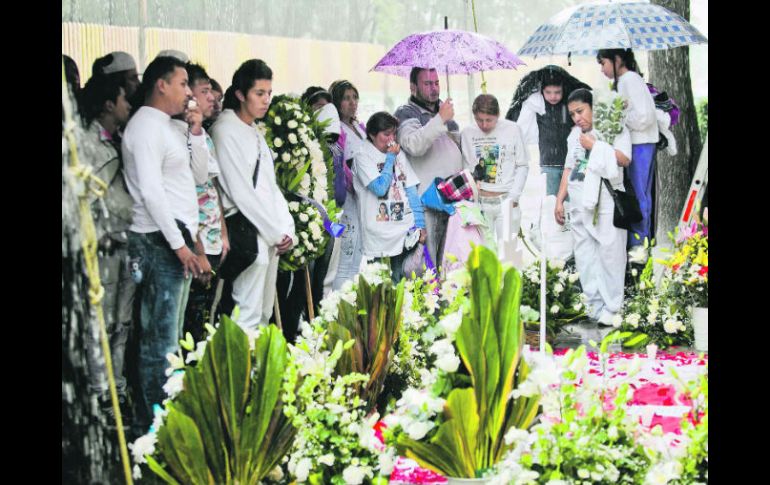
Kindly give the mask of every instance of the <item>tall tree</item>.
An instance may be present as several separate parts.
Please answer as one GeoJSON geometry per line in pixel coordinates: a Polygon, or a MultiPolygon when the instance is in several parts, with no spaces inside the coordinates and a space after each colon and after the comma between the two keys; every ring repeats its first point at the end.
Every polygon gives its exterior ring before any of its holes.
{"type": "MultiPolygon", "coordinates": [[[[666,241],[666,234],[677,225],[698,160],[703,143],[698,128],[696,112],[693,96],[690,69],[689,47],[679,47],[674,49],[651,52],[649,56],[649,80],[660,90],[665,90],[679,105],[681,112],[678,124],[672,130],[677,141],[678,154],[673,157],[660,150],[657,155],[657,224],[656,239],[661,243],[666,241]]],[[[680,15],[689,22],[690,16],[690,0],[651,0],[655,4],[660,5],[680,15]]]]}

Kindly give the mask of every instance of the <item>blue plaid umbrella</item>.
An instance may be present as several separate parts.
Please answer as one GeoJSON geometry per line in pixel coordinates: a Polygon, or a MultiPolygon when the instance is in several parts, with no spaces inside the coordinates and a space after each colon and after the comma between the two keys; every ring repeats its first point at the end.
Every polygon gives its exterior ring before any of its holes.
{"type": "Polygon", "coordinates": [[[687,21],[680,16],[660,6],[636,0],[628,2],[599,2],[580,5],[564,10],[539,27],[518,52],[520,56],[531,56],[560,54],[577,55],[595,55],[600,49],[629,48],[636,50],[662,50],[686,45],[707,43],[707,39],[687,21]]]}

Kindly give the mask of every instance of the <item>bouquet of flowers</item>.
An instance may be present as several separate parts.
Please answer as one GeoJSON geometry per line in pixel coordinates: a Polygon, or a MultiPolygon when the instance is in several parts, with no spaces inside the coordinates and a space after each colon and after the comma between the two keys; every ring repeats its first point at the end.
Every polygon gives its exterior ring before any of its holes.
{"type": "MultiPolygon", "coordinates": [[[[553,260],[547,261],[546,278],[546,332],[549,337],[555,337],[561,330],[563,326],[584,316],[586,311],[578,274],[574,267],[566,265],[564,261],[553,260]]],[[[539,328],[540,312],[540,264],[539,260],[526,268],[522,280],[521,316],[526,326],[539,328]]]]}
{"type": "Polygon", "coordinates": [[[667,267],[665,278],[669,280],[669,284],[672,290],[686,302],[696,307],[708,307],[708,228],[706,224],[696,220],[684,231],[680,235],[675,241],[674,253],[669,259],[663,262],[667,267]]]}
{"type": "Polygon", "coordinates": [[[671,281],[664,278],[659,286],[655,282],[653,276],[653,258],[649,258],[643,271],[638,275],[636,269],[632,269],[632,275],[639,278],[635,281],[631,297],[626,300],[622,312],[621,330],[633,333],[631,337],[622,344],[627,347],[642,347],[650,343],[654,343],[662,348],[677,345],[691,345],[693,341],[693,329],[689,323],[690,319],[686,304],[671,287],[671,281]]]}
{"type": "Polygon", "coordinates": [[[337,220],[339,212],[334,201],[333,186],[332,154],[323,139],[325,124],[317,120],[317,115],[296,98],[288,95],[275,96],[265,118],[258,125],[274,155],[276,180],[288,202],[289,210],[294,219],[296,232],[300,243],[291,251],[281,256],[280,268],[285,271],[294,271],[305,266],[323,254],[330,237],[324,229],[330,230],[330,223],[337,220]]]}

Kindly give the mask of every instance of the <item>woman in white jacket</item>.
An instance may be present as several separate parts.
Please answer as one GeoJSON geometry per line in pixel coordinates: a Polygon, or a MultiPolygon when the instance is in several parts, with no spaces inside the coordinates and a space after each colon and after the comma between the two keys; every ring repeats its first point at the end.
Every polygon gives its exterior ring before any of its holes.
{"type": "Polygon", "coordinates": [[[612,145],[603,140],[601,134],[593,129],[592,93],[585,89],[578,89],[568,97],[568,110],[576,125],[568,138],[568,149],[563,175],[556,202],[555,215],[556,221],[563,225],[565,221],[564,201],[569,193],[571,203],[570,208],[575,260],[583,292],[586,296],[590,317],[605,325],[618,324],[617,314],[621,308],[623,300],[626,254],[627,231],[613,226],[614,203],[612,195],[601,179],[607,179],[614,189],[623,190],[623,168],[630,165],[631,145],[629,132],[626,127],[616,136],[612,145]]]}
{"type": "Polygon", "coordinates": [[[654,202],[652,194],[655,164],[656,145],[659,139],[659,132],[654,100],[641,74],[631,49],[603,49],[597,55],[597,60],[601,66],[602,73],[608,78],[613,80],[613,90],[617,91],[626,103],[626,124],[630,133],[632,148],[631,158],[634,163],[629,167],[628,174],[638,199],[643,218],[640,222],[632,225],[633,234],[628,237],[628,247],[643,244],[645,238],[651,239],[654,237],[652,223],[655,212],[654,202]]]}

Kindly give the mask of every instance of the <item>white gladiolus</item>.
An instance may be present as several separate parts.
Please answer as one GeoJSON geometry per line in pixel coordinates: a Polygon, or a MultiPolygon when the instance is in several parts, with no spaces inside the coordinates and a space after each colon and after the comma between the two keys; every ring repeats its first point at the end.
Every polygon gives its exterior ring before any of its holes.
{"type": "Polygon", "coordinates": [[[445,317],[439,321],[439,325],[443,328],[448,335],[455,334],[462,322],[462,310],[458,311],[450,314],[445,317]]]}
{"type": "Polygon", "coordinates": [[[172,399],[180,392],[183,390],[184,371],[178,371],[173,373],[162,387],[168,396],[172,399]]]}
{"type": "Polygon", "coordinates": [[[157,437],[156,433],[149,433],[140,437],[132,443],[129,443],[128,446],[130,449],[135,463],[140,464],[146,462],[145,455],[152,455],[155,450],[155,445],[157,442],[157,437]]]}
{"type": "Polygon", "coordinates": [[[306,190],[310,188],[311,184],[311,178],[309,174],[305,173],[302,178],[300,182],[300,187],[306,190]]]}

